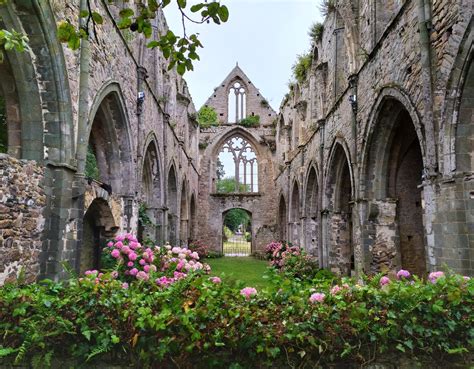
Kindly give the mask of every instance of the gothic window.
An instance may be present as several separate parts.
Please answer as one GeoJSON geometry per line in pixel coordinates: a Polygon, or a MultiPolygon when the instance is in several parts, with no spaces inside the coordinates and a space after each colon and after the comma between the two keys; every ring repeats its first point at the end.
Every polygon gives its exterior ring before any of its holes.
{"type": "Polygon", "coordinates": [[[253,192],[258,192],[258,164],[256,154],[251,144],[241,136],[233,136],[224,143],[218,156],[216,169],[217,183],[216,190],[220,193],[253,192]]]}
{"type": "Polygon", "coordinates": [[[228,101],[228,123],[237,123],[241,120],[246,117],[246,90],[240,82],[236,81],[231,86],[229,90],[228,101]]]}

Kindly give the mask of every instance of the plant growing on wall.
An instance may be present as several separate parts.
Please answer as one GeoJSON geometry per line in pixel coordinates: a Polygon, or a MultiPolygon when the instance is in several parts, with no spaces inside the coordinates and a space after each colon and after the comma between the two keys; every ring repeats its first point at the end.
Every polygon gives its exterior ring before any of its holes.
{"type": "Polygon", "coordinates": [[[309,30],[308,34],[310,37],[312,45],[313,44],[315,44],[321,41],[322,39],[323,33],[324,31],[324,27],[322,23],[313,23],[309,30]]]}
{"type": "Polygon", "coordinates": [[[96,156],[91,146],[89,146],[88,149],[86,159],[85,173],[85,177],[91,178],[95,180],[99,180],[100,178],[99,170],[96,156]]]}
{"type": "Polygon", "coordinates": [[[269,103],[266,99],[262,99],[260,103],[261,107],[265,108],[269,108],[270,107],[269,103]]]}
{"type": "Polygon", "coordinates": [[[324,17],[325,17],[336,10],[336,0],[323,0],[320,6],[320,10],[324,17]]]}
{"type": "Polygon", "coordinates": [[[260,117],[259,115],[255,115],[253,116],[249,116],[240,120],[238,123],[240,125],[249,128],[255,127],[259,126],[260,122],[260,117]]]}
{"type": "Polygon", "coordinates": [[[294,77],[298,83],[302,84],[307,80],[312,63],[312,58],[310,53],[305,53],[307,54],[302,54],[297,56],[297,59],[295,63],[292,67],[292,71],[294,77]]]}
{"type": "Polygon", "coordinates": [[[217,114],[214,108],[207,106],[203,106],[199,111],[197,116],[197,120],[200,127],[203,128],[208,128],[214,126],[219,126],[217,114]]]}

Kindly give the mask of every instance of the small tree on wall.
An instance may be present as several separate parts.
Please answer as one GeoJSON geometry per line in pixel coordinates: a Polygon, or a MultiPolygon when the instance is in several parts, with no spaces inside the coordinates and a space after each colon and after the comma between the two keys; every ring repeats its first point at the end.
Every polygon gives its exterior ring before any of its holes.
{"type": "Polygon", "coordinates": [[[214,108],[207,106],[202,106],[198,113],[197,119],[198,123],[201,128],[208,128],[213,126],[217,126],[219,125],[218,120],[217,113],[214,109],[214,108]]]}

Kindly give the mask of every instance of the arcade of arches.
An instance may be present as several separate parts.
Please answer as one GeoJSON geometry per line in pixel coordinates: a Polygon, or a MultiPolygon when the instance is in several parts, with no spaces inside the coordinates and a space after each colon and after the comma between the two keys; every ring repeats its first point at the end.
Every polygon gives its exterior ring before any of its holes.
{"type": "MultiPolygon", "coordinates": [[[[12,1],[0,8],[0,26],[21,28],[31,39],[30,53],[7,53],[0,71],[0,284],[15,277],[26,264],[28,276],[58,279],[65,275],[61,265],[65,260],[79,271],[100,265],[100,249],[108,238],[122,232],[135,232],[141,240],[185,246],[193,240],[201,240],[220,253],[234,243],[243,245],[236,253],[262,252],[266,244],[276,239],[293,242],[318,258],[320,265],[344,275],[405,268],[419,275],[446,265],[457,272],[474,275],[474,84],[472,10],[464,0],[434,2],[431,11],[420,14],[415,1],[400,2],[400,6],[385,7],[377,19],[371,19],[382,2],[362,0],[355,6],[340,1],[325,19],[323,36],[312,45],[312,64],[305,82],[296,83],[276,113],[259,90],[237,64],[204,104],[216,110],[219,126],[200,129],[185,80],[168,67],[159,51],[146,48],[143,43],[124,39],[114,23],[105,21],[96,38],[111,48],[93,48],[89,64],[91,74],[86,105],[80,107],[89,117],[79,126],[77,94],[80,88],[76,60],[55,38],[54,25],[73,13],[59,1],[53,8],[46,1],[34,0],[23,6],[20,18],[12,1]],[[242,118],[259,116],[260,124],[251,128],[241,125],[242,118]],[[419,22],[419,17],[446,13],[445,22],[435,18],[419,22]],[[420,28],[429,23],[430,38],[424,38],[420,28]]],[[[114,5],[98,2],[103,14],[116,15],[120,9],[114,5]]],[[[158,33],[166,30],[162,18],[154,20],[158,33]]]]}

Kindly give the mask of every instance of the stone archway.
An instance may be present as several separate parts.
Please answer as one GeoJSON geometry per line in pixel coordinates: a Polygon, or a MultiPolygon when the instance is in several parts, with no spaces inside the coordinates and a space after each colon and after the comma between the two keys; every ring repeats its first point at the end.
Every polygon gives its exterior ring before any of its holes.
{"type": "Polygon", "coordinates": [[[353,239],[353,229],[352,176],[348,156],[344,147],[340,142],[336,142],[333,147],[331,156],[329,162],[325,194],[327,203],[327,210],[326,219],[327,225],[326,229],[327,234],[326,244],[329,266],[335,271],[342,275],[352,275],[355,271],[355,263],[353,239]]]}
{"type": "Polygon", "coordinates": [[[279,207],[278,214],[278,226],[279,230],[278,233],[280,241],[288,241],[287,233],[288,221],[287,207],[285,199],[283,195],[280,195],[279,207]]]}
{"type": "Polygon", "coordinates": [[[319,222],[318,215],[319,211],[318,198],[318,180],[315,168],[311,167],[307,177],[304,206],[305,232],[304,236],[305,240],[305,248],[308,253],[315,255],[318,253],[318,244],[319,222]]]}
{"type": "Polygon", "coordinates": [[[424,167],[422,148],[414,123],[410,114],[401,102],[391,97],[386,97],[381,103],[369,143],[369,148],[366,165],[366,195],[370,199],[367,224],[373,242],[370,269],[373,273],[387,268],[392,269],[401,267],[421,276],[426,273],[425,234],[424,227],[423,192],[422,188],[424,167]]]}
{"type": "Polygon", "coordinates": [[[290,202],[290,215],[289,219],[290,227],[290,241],[297,246],[301,246],[300,239],[301,216],[300,201],[300,192],[298,182],[294,181],[291,193],[290,202]]]}
{"type": "Polygon", "coordinates": [[[188,231],[189,220],[188,199],[186,180],[183,180],[181,188],[180,211],[180,246],[182,247],[187,246],[189,236],[188,231]]]}
{"type": "Polygon", "coordinates": [[[161,205],[162,201],[161,178],[161,171],[160,171],[158,150],[155,142],[153,139],[147,146],[144,157],[142,171],[141,194],[141,201],[139,211],[138,234],[138,238],[141,242],[146,239],[152,240],[158,244],[162,244],[162,212],[161,205]]]}
{"type": "Polygon", "coordinates": [[[174,166],[171,166],[168,174],[167,185],[167,203],[168,211],[167,222],[168,220],[167,229],[167,241],[173,245],[177,245],[178,239],[178,200],[178,193],[176,172],[174,166]]]}
{"type": "MultiPolygon", "coordinates": [[[[87,164],[94,160],[97,166],[96,180],[105,185],[109,193],[114,193],[124,195],[129,195],[134,177],[132,166],[132,154],[129,130],[129,124],[119,86],[113,83],[106,86],[99,95],[92,109],[89,130],[89,147],[87,164]]],[[[90,176],[90,171],[86,166],[86,176],[90,176]]]]}
{"type": "Polygon", "coordinates": [[[196,198],[194,194],[192,194],[190,201],[190,206],[189,211],[190,209],[189,220],[189,241],[196,240],[197,236],[197,221],[196,214],[197,210],[196,205],[196,198]]]}
{"type": "Polygon", "coordinates": [[[89,206],[84,216],[83,223],[83,241],[79,251],[80,255],[79,260],[79,273],[82,274],[89,269],[100,269],[100,259],[102,248],[106,246],[106,241],[114,236],[118,229],[119,228],[115,221],[111,210],[106,200],[99,198],[95,198],[89,206]]]}
{"type": "Polygon", "coordinates": [[[246,209],[238,208],[232,208],[223,212],[222,217],[222,254],[226,256],[247,256],[251,254],[252,250],[252,213],[246,209]]]}

